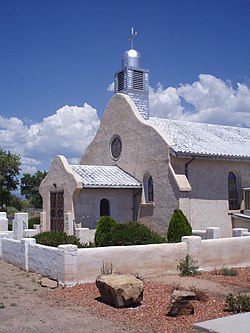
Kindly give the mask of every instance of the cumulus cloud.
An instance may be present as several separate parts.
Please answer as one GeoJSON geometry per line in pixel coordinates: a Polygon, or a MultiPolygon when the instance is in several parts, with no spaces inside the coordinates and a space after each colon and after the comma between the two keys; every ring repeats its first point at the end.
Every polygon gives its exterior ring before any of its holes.
{"type": "Polygon", "coordinates": [[[82,154],[92,139],[98,128],[100,122],[96,110],[89,105],[85,103],[83,107],[73,106],[65,106],[56,111],[53,115],[43,119],[42,123],[36,123],[29,126],[25,125],[22,120],[14,117],[10,118],[5,118],[0,115],[0,136],[1,148],[20,155],[22,163],[22,172],[34,173],[38,170],[43,170],[48,168],[54,156],[60,154],[64,155],[71,161],[79,163],[82,154]]]}
{"type": "Polygon", "coordinates": [[[110,83],[108,87],[107,86],[107,91],[112,92],[114,92],[114,82],[110,83]]]}
{"type": "MultiPolygon", "coordinates": [[[[83,107],[73,106],[64,106],[58,110],[51,116],[44,118],[42,122],[32,124],[25,122],[18,118],[14,117],[8,118],[0,116],[0,147],[5,150],[9,150],[13,153],[19,154],[21,157],[23,173],[33,173],[39,170],[48,170],[54,156],[60,154],[66,156],[69,162],[73,164],[79,163],[81,156],[97,131],[100,121],[96,110],[89,105],[85,103],[83,107]]],[[[151,87],[149,92],[150,104],[150,112],[151,116],[201,122],[250,127],[250,88],[245,84],[238,83],[236,87],[232,86],[231,82],[222,80],[211,75],[201,74],[196,82],[189,84],[183,84],[178,87],[171,87],[165,88],[159,83],[155,89],[151,87]]],[[[111,83],[108,90],[113,91],[113,83],[111,83]]]]}
{"type": "Polygon", "coordinates": [[[192,121],[214,123],[219,124],[239,126],[250,127],[250,89],[247,85],[238,83],[236,88],[233,88],[231,82],[222,80],[211,75],[203,74],[199,74],[199,80],[191,84],[185,84],[181,85],[177,88],[169,88],[165,89],[159,84],[156,89],[150,89],[150,112],[152,116],[177,119],[192,121]]]}
{"type": "Polygon", "coordinates": [[[184,109],[181,105],[181,101],[176,88],[170,87],[169,87],[165,89],[163,87],[159,82],[156,89],[154,89],[150,87],[149,93],[150,107],[150,114],[153,116],[162,118],[166,118],[179,119],[182,115],[184,111],[184,109]]]}

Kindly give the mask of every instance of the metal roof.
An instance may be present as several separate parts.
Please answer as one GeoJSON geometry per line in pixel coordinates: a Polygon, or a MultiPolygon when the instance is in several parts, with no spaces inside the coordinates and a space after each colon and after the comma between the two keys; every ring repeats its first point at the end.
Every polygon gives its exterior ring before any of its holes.
{"type": "Polygon", "coordinates": [[[242,159],[250,159],[250,128],[234,127],[203,123],[190,122],[177,120],[165,119],[150,117],[148,121],[149,123],[154,125],[160,129],[169,137],[172,142],[170,142],[170,147],[175,154],[183,155],[204,156],[210,157],[242,159]]]}
{"type": "Polygon", "coordinates": [[[81,178],[83,183],[83,187],[94,188],[141,188],[141,183],[136,179],[117,166],[104,166],[82,165],[70,165],[73,171],[77,173],[81,178]]]}

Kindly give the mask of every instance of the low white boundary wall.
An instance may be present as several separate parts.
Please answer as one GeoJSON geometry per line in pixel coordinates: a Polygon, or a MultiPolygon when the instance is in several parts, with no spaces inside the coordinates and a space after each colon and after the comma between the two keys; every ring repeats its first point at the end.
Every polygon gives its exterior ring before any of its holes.
{"type": "Polygon", "coordinates": [[[210,270],[222,268],[223,266],[232,267],[239,267],[250,266],[250,236],[219,239],[201,240],[200,236],[188,236],[183,238],[181,243],[116,247],[91,248],[77,249],[77,245],[61,245],[57,248],[40,245],[35,243],[35,239],[29,238],[24,238],[20,240],[9,239],[7,234],[0,233],[0,254],[1,258],[25,270],[39,273],[56,280],[60,283],[66,285],[73,285],[78,283],[95,281],[97,275],[99,275],[103,264],[112,264],[114,272],[127,274],[131,273],[138,274],[144,277],[167,274],[173,274],[177,273],[177,266],[181,260],[188,254],[194,259],[198,260],[200,267],[205,270],[210,270]]]}
{"type": "Polygon", "coordinates": [[[112,263],[113,268],[113,272],[122,274],[131,273],[136,273],[141,274],[143,277],[166,274],[175,274],[180,260],[186,256],[187,250],[186,244],[182,242],[183,243],[167,244],[124,246],[108,247],[96,248],[78,249],[77,253],[78,257],[78,282],[89,282],[94,281],[99,274],[103,263],[110,264],[112,263]]]}

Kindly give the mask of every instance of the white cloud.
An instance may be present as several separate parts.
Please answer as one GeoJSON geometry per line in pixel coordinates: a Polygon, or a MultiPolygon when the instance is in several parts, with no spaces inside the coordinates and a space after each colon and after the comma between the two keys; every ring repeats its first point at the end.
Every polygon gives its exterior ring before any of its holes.
{"type": "MultiPolygon", "coordinates": [[[[39,170],[43,171],[48,169],[54,156],[60,154],[64,155],[70,163],[75,164],[79,163],[81,156],[97,131],[100,122],[96,110],[89,105],[85,103],[83,107],[73,106],[65,106],[56,111],[56,113],[46,118],[41,122],[30,125],[15,117],[7,118],[0,116],[0,148],[21,155],[22,167],[22,173],[33,173],[39,170]]],[[[164,88],[160,83],[155,89],[151,88],[149,93],[150,101],[150,114],[153,116],[192,121],[244,126],[250,127],[250,89],[247,85],[238,83],[235,89],[230,82],[226,82],[211,75],[201,74],[196,82],[189,84],[183,84],[176,88],[172,87],[164,88]]],[[[113,82],[108,88],[112,90],[113,82]]]]}
{"type": "Polygon", "coordinates": [[[107,86],[107,91],[112,92],[114,92],[114,82],[110,83],[108,87],[107,86]]]}
{"type": "Polygon", "coordinates": [[[34,124],[27,126],[19,118],[5,118],[0,115],[0,145],[2,149],[9,150],[13,153],[20,154],[22,158],[22,173],[27,172],[31,173],[40,170],[48,169],[49,166],[54,156],[60,154],[64,155],[70,160],[79,162],[82,154],[92,139],[99,125],[99,119],[96,110],[89,105],[85,103],[83,107],[73,106],[65,106],[56,111],[56,113],[49,117],[43,119],[43,122],[34,124]]]}
{"type": "Polygon", "coordinates": [[[151,88],[150,93],[150,114],[154,116],[192,121],[213,123],[230,125],[250,127],[250,88],[244,84],[237,83],[237,88],[233,89],[231,82],[222,80],[211,75],[203,74],[199,74],[199,80],[191,84],[184,84],[177,88],[169,88],[165,89],[159,84],[156,90],[151,88]]]}
{"type": "Polygon", "coordinates": [[[157,117],[164,118],[170,118],[177,119],[181,117],[183,113],[183,108],[180,103],[181,102],[176,89],[172,87],[171,87],[164,89],[162,85],[159,82],[156,89],[154,89],[150,87],[149,93],[150,107],[150,115],[157,117]]]}

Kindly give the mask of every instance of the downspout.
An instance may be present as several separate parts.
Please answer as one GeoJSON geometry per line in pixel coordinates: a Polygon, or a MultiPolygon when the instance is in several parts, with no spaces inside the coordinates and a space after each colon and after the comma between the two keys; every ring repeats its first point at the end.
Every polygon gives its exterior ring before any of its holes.
{"type": "Polygon", "coordinates": [[[189,164],[190,164],[194,161],[195,157],[193,156],[191,160],[188,161],[185,165],[185,175],[187,178],[188,180],[188,168],[189,164]]]}

